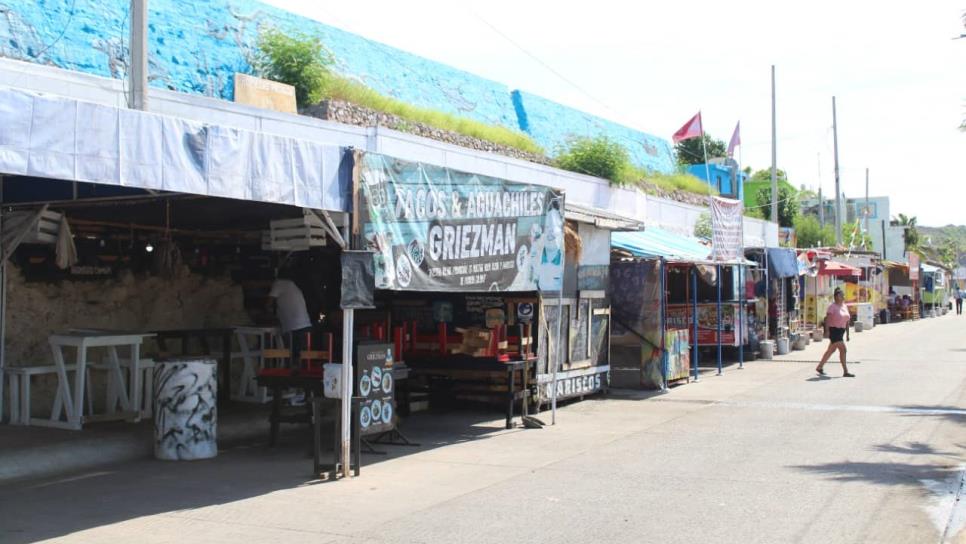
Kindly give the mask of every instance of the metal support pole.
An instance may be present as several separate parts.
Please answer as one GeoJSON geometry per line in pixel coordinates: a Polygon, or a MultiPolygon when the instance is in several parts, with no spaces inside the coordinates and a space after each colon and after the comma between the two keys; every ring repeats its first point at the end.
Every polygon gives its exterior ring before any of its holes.
{"type": "Polygon", "coordinates": [[[722,269],[721,265],[716,265],[717,293],[717,361],[718,375],[722,375],[722,343],[721,339],[723,331],[722,322],[722,292],[721,279],[722,269]]]}
{"type": "Polygon", "coordinates": [[[341,378],[342,382],[341,415],[341,435],[340,439],[341,449],[340,459],[343,477],[351,477],[351,441],[352,419],[353,371],[353,349],[354,309],[343,309],[343,342],[342,357],[343,361],[341,378]]]}
{"type": "MultiPolygon", "coordinates": [[[[343,336],[341,386],[341,403],[340,418],[341,422],[340,451],[340,458],[343,477],[347,478],[351,477],[352,454],[351,450],[352,418],[352,400],[354,385],[353,356],[354,328],[354,309],[343,309],[343,336]]],[[[350,224],[350,214],[345,215],[345,233],[346,249],[352,249],[352,240],[350,224]]]]}
{"type": "Polygon", "coordinates": [[[660,340],[662,351],[663,389],[667,391],[669,380],[669,359],[667,351],[666,340],[667,335],[666,332],[666,280],[665,275],[666,273],[665,262],[663,258],[659,258],[658,263],[659,271],[660,293],[660,305],[659,309],[660,331],[661,336],[660,340]]]}
{"type": "Polygon", "coordinates": [[[765,340],[769,340],[770,330],[770,278],[768,270],[768,257],[767,248],[764,249],[764,262],[765,264],[763,272],[763,276],[765,284],[765,306],[766,310],[765,315],[765,340]]]}
{"type": "MultiPolygon", "coordinates": [[[[562,343],[561,339],[562,315],[562,303],[565,279],[564,277],[566,268],[566,248],[563,244],[561,247],[561,267],[560,288],[558,293],[556,338],[550,344],[556,352],[553,358],[554,362],[552,373],[552,382],[551,405],[552,410],[551,419],[551,424],[556,425],[557,399],[557,386],[558,372],[561,366],[561,358],[564,354],[561,351],[562,343]]],[[[561,222],[561,239],[563,239],[563,231],[565,228],[564,212],[565,208],[564,195],[559,196],[559,206],[561,222]]],[[[551,354],[548,349],[548,361],[551,354]]]]}
{"type": "Polygon", "coordinates": [[[747,307],[746,297],[745,293],[746,289],[746,281],[745,277],[746,269],[745,265],[739,265],[737,269],[739,276],[739,312],[736,316],[736,333],[739,337],[739,369],[743,369],[744,355],[744,346],[746,338],[746,331],[747,327],[746,323],[747,307]]]}
{"type": "Polygon", "coordinates": [[[697,303],[697,265],[692,265],[691,269],[692,273],[692,307],[693,337],[693,347],[694,351],[693,358],[693,366],[694,380],[698,382],[699,376],[699,370],[698,366],[699,362],[698,322],[697,303]]]}
{"type": "MultiPolygon", "coordinates": [[[[5,369],[6,361],[5,352],[6,310],[7,288],[7,275],[6,258],[0,264],[0,423],[2,423],[4,418],[4,406],[5,404],[4,393],[6,389],[5,382],[5,369]]],[[[0,174],[0,232],[2,232],[3,222],[3,213],[2,209],[3,197],[3,176],[0,174]]],[[[6,253],[6,249],[0,240],[0,259],[6,253]]]]}
{"type": "Polygon", "coordinates": [[[130,36],[130,50],[131,54],[130,67],[130,87],[129,108],[140,110],[148,110],[148,48],[147,44],[148,22],[148,0],[131,0],[130,5],[131,23],[130,36]]]}

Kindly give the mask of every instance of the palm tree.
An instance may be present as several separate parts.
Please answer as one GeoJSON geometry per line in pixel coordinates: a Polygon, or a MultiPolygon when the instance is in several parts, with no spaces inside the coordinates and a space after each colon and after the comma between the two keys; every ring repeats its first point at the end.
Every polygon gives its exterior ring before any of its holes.
{"type": "Polygon", "coordinates": [[[919,234],[916,227],[917,223],[917,218],[914,216],[907,216],[903,213],[898,214],[898,219],[895,219],[891,222],[896,225],[905,227],[905,250],[914,250],[919,248],[920,240],[919,234]]]}

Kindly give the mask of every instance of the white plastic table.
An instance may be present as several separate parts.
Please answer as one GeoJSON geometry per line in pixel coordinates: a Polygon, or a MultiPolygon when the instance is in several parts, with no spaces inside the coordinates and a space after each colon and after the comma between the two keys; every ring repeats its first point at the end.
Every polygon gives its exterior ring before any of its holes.
{"type": "Polygon", "coordinates": [[[57,368],[59,395],[62,400],[63,410],[56,406],[49,419],[31,418],[31,424],[75,430],[80,430],[85,421],[124,420],[139,421],[141,416],[141,384],[140,347],[144,340],[155,335],[150,333],[111,331],[74,330],[49,336],[49,342],[57,368]],[[120,389],[119,394],[123,412],[83,417],[83,404],[88,361],[88,350],[92,348],[106,348],[109,356],[109,371],[120,389]],[[76,347],[76,364],[74,368],[74,383],[70,384],[63,351],[65,347],[76,347]],[[128,380],[124,379],[118,354],[118,347],[130,347],[130,369],[128,380]],[[67,418],[61,418],[62,412],[67,418]]]}

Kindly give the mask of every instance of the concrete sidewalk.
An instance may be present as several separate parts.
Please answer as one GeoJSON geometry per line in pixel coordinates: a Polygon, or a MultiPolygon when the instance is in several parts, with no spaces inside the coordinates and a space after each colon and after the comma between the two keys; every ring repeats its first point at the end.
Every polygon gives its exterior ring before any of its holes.
{"type": "Polygon", "coordinates": [[[499,418],[465,412],[439,417],[420,415],[409,420],[406,430],[421,448],[393,448],[386,457],[366,456],[362,477],[325,484],[308,479],[311,462],[302,448],[235,447],[214,460],[194,463],[131,462],[51,480],[26,482],[0,487],[0,541],[16,543],[48,540],[60,542],[292,542],[822,542],[957,542],[966,517],[958,506],[966,458],[966,340],[961,333],[966,319],[946,317],[892,325],[853,335],[849,348],[857,379],[838,378],[836,366],[828,366],[830,378],[818,378],[812,369],[825,344],[772,361],[754,361],[743,370],[728,366],[722,376],[709,375],[664,394],[625,391],[561,407],[556,428],[504,430],[499,418]]]}

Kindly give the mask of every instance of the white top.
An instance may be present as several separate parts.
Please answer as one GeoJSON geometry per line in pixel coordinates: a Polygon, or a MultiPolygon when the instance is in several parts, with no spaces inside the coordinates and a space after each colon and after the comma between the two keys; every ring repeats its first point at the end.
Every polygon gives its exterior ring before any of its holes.
{"type": "Polygon", "coordinates": [[[276,279],[268,295],[276,299],[277,307],[277,313],[283,333],[310,327],[311,323],[302,291],[291,280],[283,279],[276,279]]]}

